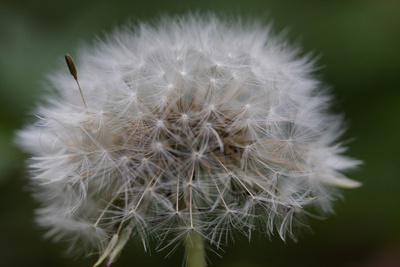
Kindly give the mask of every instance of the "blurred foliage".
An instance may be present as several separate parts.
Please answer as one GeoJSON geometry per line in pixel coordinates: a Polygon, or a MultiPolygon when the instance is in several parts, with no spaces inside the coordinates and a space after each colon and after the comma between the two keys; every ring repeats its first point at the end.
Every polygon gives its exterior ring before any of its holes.
{"type": "MultiPolygon", "coordinates": [[[[400,266],[400,165],[399,158],[400,140],[400,93],[398,80],[400,76],[400,1],[391,0],[371,1],[323,1],[313,0],[294,1],[239,0],[201,1],[166,0],[130,1],[54,1],[0,0],[0,223],[0,249],[2,266],[91,266],[95,258],[79,259],[64,258],[62,253],[64,246],[42,239],[43,231],[33,223],[35,204],[28,193],[27,173],[23,166],[26,158],[13,144],[13,133],[28,121],[34,119],[32,111],[44,92],[45,76],[63,64],[63,57],[66,52],[73,54],[81,43],[88,43],[129,19],[150,20],[161,14],[182,14],[188,11],[208,11],[260,20],[266,23],[273,21],[275,30],[279,32],[289,27],[289,39],[300,42],[305,51],[311,51],[320,56],[319,64],[323,67],[317,73],[331,87],[336,99],[334,110],[345,113],[349,128],[343,140],[351,140],[348,155],[364,160],[365,164],[358,171],[351,173],[350,177],[363,182],[364,186],[356,190],[343,191],[346,200],[337,202],[336,215],[321,221],[310,218],[309,222],[314,234],[305,233],[296,244],[289,241],[286,245],[276,237],[268,238],[256,236],[249,244],[247,240],[237,240],[222,252],[223,259],[210,251],[208,255],[214,266],[226,267],[293,266],[400,266]]],[[[115,266],[180,266],[182,261],[182,251],[178,250],[169,260],[163,259],[168,251],[145,253],[139,242],[134,239],[125,250],[115,266]]]]}

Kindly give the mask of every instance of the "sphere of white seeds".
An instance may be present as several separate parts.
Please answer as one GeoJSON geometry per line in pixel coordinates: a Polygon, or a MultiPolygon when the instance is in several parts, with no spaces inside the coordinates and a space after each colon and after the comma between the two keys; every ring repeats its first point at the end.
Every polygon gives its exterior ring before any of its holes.
{"type": "Polygon", "coordinates": [[[20,145],[35,156],[30,161],[37,198],[43,205],[38,211],[38,223],[50,229],[49,236],[70,241],[73,248],[82,243],[100,249],[129,225],[131,232],[138,234],[145,244],[149,235],[155,235],[168,245],[188,231],[197,231],[210,243],[219,246],[226,243],[231,231],[237,230],[249,237],[254,229],[270,233],[276,229],[282,238],[292,234],[291,227],[294,213],[300,213],[310,205],[323,212],[332,212],[332,202],[339,195],[335,187],[356,187],[359,183],[345,178],[341,171],[357,166],[358,161],[340,155],[345,149],[335,141],[342,133],[340,117],[327,113],[329,97],[322,91],[320,82],[312,76],[313,64],[308,57],[300,57],[296,51],[261,26],[237,24],[220,20],[211,15],[204,18],[190,15],[182,18],[165,18],[154,27],[146,24],[120,29],[92,48],[84,50],[76,59],[78,78],[87,107],[83,103],[75,81],[65,67],[51,77],[51,86],[58,93],[48,97],[48,105],[38,111],[38,121],[19,134],[20,145]]]}

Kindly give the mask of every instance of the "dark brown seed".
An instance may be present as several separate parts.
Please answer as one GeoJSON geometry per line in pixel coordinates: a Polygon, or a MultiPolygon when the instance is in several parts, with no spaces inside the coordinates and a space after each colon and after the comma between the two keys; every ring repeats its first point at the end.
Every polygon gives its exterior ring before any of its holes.
{"type": "Polygon", "coordinates": [[[66,63],[70,72],[70,74],[75,78],[73,79],[77,80],[77,71],[74,61],[70,55],[68,54],[66,54],[65,57],[66,63]]]}

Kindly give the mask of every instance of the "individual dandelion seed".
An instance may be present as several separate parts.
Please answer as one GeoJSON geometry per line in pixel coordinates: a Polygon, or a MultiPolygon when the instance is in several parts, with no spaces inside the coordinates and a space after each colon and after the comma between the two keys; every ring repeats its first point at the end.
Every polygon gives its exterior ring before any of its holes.
{"type": "MultiPolygon", "coordinates": [[[[73,250],[91,249],[100,254],[97,266],[106,260],[107,267],[115,261],[129,239],[136,235],[147,248],[149,237],[156,237],[160,244],[158,248],[175,248],[181,241],[185,244],[186,260],[189,267],[205,266],[204,243],[221,248],[236,231],[250,238],[253,231],[261,231],[270,234],[277,230],[282,239],[295,236],[291,227],[300,220],[299,213],[309,214],[307,208],[315,208],[323,213],[333,213],[332,204],[339,195],[337,187],[352,188],[361,185],[345,177],[342,172],[357,166],[361,162],[342,155],[346,148],[336,141],[342,132],[341,118],[328,112],[330,97],[325,94],[323,86],[313,75],[314,63],[308,56],[301,56],[281,38],[274,35],[262,26],[222,20],[212,15],[187,15],[179,18],[172,17],[161,19],[154,27],[147,24],[126,27],[116,31],[93,49],[82,51],[77,58],[80,80],[84,89],[85,99],[76,92],[76,85],[65,67],[50,79],[57,96],[48,96],[48,105],[38,110],[38,121],[19,133],[19,145],[34,155],[29,162],[36,197],[43,205],[38,211],[38,223],[49,229],[49,236],[69,242],[73,250]]],[[[73,77],[78,83],[76,66],[71,57],[66,54],[66,62],[73,77]]]]}
{"type": "Polygon", "coordinates": [[[82,100],[85,107],[87,109],[86,103],[84,99],[82,91],[80,85],[78,81],[77,75],[77,71],[73,58],[68,54],[66,54],[65,57],[66,63],[68,67],[70,74],[72,75],[76,82],[78,86],[80,94],[81,94],[82,100]]]}

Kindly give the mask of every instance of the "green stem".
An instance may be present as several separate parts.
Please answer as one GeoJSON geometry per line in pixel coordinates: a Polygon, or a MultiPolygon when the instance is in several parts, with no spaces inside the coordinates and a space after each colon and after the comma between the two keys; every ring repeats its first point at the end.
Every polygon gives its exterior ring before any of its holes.
{"type": "Polygon", "coordinates": [[[205,250],[204,245],[203,238],[201,234],[194,230],[191,230],[184,241],[185,243],[185,248],[187,264],[187,267],[205,267],[205,250]]]}

